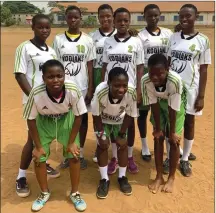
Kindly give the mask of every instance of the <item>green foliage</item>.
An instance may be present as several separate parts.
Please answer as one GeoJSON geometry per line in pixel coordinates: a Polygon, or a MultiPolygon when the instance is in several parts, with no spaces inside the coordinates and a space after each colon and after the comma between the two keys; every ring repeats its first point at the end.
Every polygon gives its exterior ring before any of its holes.
{"type": "Polygon", "coordinates": [[[3,23],[8,19],[12,17],[12,15],[10,9],[6,7],[2,6],[1,7],[1,23],[3,23]]]}
{"type": "Polygon", "coordinates": [[[82,27],[93,27],[97,26],[97,18],[94,16],[89,16],[89,17],[83,20],[83,24],[82,27]]]}
{"type": "Polygon", "coordinates": [[[8,17],[5,21],[5,26],[11,26],[17,23],[16,22],[11,16],[9,19],[8,17]]]}

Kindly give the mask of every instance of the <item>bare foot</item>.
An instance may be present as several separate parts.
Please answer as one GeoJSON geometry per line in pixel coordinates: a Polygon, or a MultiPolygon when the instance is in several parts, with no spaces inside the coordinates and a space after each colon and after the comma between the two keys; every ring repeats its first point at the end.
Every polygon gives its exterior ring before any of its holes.
{"type": "Polygon", "coordinates": [[[153,182],[153,183],[148,186],[149,190],[154,194],[156,194],[161,184],[162,186],[164,184],[164,180],[162,176],[161,178],[156,178],[153,182]]]}
{"type": "Polygon", "coordinates": [[[167,193],[172,193],[173,189],[174,182],[174,178],[168,178],[167,182],[166,182],[161,191],[167,193]]]}

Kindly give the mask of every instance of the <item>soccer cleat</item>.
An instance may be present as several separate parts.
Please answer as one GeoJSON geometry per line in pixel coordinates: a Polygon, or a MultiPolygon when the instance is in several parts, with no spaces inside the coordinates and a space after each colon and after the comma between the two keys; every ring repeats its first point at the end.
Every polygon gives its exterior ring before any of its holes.
{"type": "Polygon", "coordinates": [[[76,210],[81,212],[84,211],[86,211],[84,210],[88,207],[87,206],[84,200],[81,198],[79,193],[77,193],[74,195],[73,196],[71,192],[70,197],[70,198],[75,207],[76,210]]]}
{"type": "Polygon", "coordinates": [[[115,173],[118,167],[118,162],[116,158],[114,156],[110,161],[108,165],[108,174],[110,175],[115,173]]]}
{"type": "Polygon", "coordinates": [[[32,207],[32,211],[36,212],[42,209],[47,201],[49,200],[51,194],[49,193],[51,192],[41,192],[41,193],[37,199],[33,202],[32,207]]]}
{"type": "Polygon", "coordinates": [[[120,190],[126,195],[131,195],[132,193],[132,188],[130,184],[129,185],[127,177],[123,176],[122,178],[118,178],[118,182],[120,187],[120,190]]]}
{"type": "Polygon", "coordinates": [[[83,170],[87,168],[87,162],[84,158],[80,158],[80,169],[81,169],[83,170]]]}
{"type": "Polygon", "coordinates": [[[188,177],[190,177],[192,173],[191,167],[193,166],[188,162],[190,161],[185,161],[181,160],[180,163],[180,170],[183,176],[188,177]]]}
{"type": "Polygon", "coordinates": [[[192,153],[191,152],[188,158],[188,160],[192,160],[190,161],[196,160],[196,156],[192,153]]]}
{"type": "Polygon", "coordinates": [[[129,157],[131,158],[128,158],[128,171],[133,174],[138,173],[139,169],[138,171],[138,168],[133,159],[133,157],[129,157]]]}
{"type": "Polygon", "coordinates": [[[97,189],[97,191],[96,196],[101,199],[105,199],[108,195],[109,188],[110,182],[109,180],[103,179],[101,181],[100,179],[99,185],[97,189]]]}
{"type": "Polygon", "coordinates": [[[58,178],[60,176],[60,172],[58,171],[53,169],[50,165],[51,164],[46,164],[47,171],[47,175],[52,178],[58,178]]]}
{"type": "Polygon", "coordinates": [[[165,174],[169,174],[169,160],[167,157],[163,163],[163,173],[165,174]]]}
{"type": "Polygon", "coordinates": [[[29,196],[30,192],[30,191],[27,181],[26,177],[22,177],[17,180],[16,181],[16,192],[18,196],[24,198],[28,196],[29,196]]]}
{"type": "Polygon", "coordinates": [[[69,168],[69,159],[66,159],[59,164],[58,168],[63,169],[69,168]]]}
{"type": "Polygon", "coordinates": [[[141,156],[143,160],[147,162],[151,161],[151,154],[149,155],[143,155],[142,153],[142,149],[141,151],[141,156]]]}

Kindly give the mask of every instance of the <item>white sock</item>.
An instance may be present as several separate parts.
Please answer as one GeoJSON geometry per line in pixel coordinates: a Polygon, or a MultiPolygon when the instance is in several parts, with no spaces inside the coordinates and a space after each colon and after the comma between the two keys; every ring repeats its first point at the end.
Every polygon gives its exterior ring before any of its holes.
{"type": "Polygon", "coordinates": [[[17,180],[22,177],[26,177],[26,170],[19,169],[19,174],[18,172],[17,180]]]}
{"type": "Polygon", "coordinates": [[[142,155],[150,155],[150,153],[147,143],[147,139],[145,138],[141,138],[142,144],[142,155]]]}
{"type": "Polygon", "coordinates": [[[169,159],[170,145],[168,141],[169,138],[165,137],[166,146],[167,156],[168,160],[169,159]]]}
{"type": "Polygon", "coordinates": [[[179,146],[180,151],[180,155],[183,155],[183,148],[182,150],[181,146],[179,146]]]}
{"type": "Polygon", "coordinates": [[[116,143],[111,143],[112,145],[112,156],[116,158],[117,160],[117,148],[116,143]]]}
{"type": "Polygon", "coordinates": [[[85,149],[80,147],[80,158],[83,158],[84,150],[85,149]]]}
{"type": "Polygon", "coordinates": [[[128,146],[128,158],[131,158],[133,155],[133,146],[131,147],[128,146]]]}
{"type": "Polygon", "coordinates": [[[75,196],[76,194],[80,194],[78,190],[77,192],[72,193],[72,196],[75,196]]]}
{"type": "Polygon", "coordinates": [[[101,175],[101,179],[104,179],[109,180],[108,173],[108,166],[104,166],[106,167],[99,167],[99,170],[101,175]]]}
{"type": "Polygon", "coordinates": [[[126,176],[126,171],[127,167],[119,167],[119,178],[123,178],[121,177],[126,176]]]}
{"type": "Polygon", "coordinates": [[[192,148],[193,142],[195,140],[188,140],[185,138],[184,137],[183,151],[183,155],[181,160],[186,161],[188,161],[188,158],[190,154],[192,148]]]}

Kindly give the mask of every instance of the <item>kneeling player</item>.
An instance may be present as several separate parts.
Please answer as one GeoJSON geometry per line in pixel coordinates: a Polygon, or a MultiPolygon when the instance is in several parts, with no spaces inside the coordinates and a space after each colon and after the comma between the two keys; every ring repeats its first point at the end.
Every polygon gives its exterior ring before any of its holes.
{"type": "Polygon", "coordinates": [[[152,114],[151,119],[154,130],[153,129],[154,142],[155,162],[157,173],[156,178],[149,188],[152,193],[156,193],[161,185],[164,184],[163,174],[163,159],[164,147],[163,142],[164,142],[166,126],[168,127],[169,132],[166,133],[169,139],[170,147],[169,175],[167,181],[163,187],[161,191],[168,192],[172,192],[176,169],[179,157],[179,152],[180,136],[184,127],[186,94],[182,81],[179,75],[172,71],[168,72],[168,62],[165,56],[158,54],[154,54],[149,58],[148,63],[148,68],[149,72],[143,76],[141,81],[142,89],[143,105],[151,105],[152,114]]]}
{"type": "Polygon", "coordinates": [[[24,111],[24,118],[27,119],[29,130],[35,145],[35,149],[33,151],[33,155],[35,159],[35,172],[42,193],[39,196],[34,202],[32,206],[32,211],[38,211],[43,207],[50,197],[50,192],[48,188],[46,168],[46,161],[50,154],[50,144],[55,139],[63,145],[63,153],[65,158],[69,158],[70,174],[72,187],[70,197],[71,200],[78,211],[84,211],[86,208],[86,203],[80,196],[78,189],[80,172],[79,153],[79,136],[78,134],[82,119],[82,115],[87,112],[84,100],[81,92],[74,83],[65,81],[65,74],[63,65],[58,60],[50,60],[45,62],[42,69],[44,83],[34,88],[31,92],[24,111]]]}
{"type": "Polygon", "coordinates": [[[101,178],[97,191],[97,198],[106,198],[108,194],[109,186],[110,181],[108,175],[108,148],[110,144],[110,140],[117,143],[117,152],[119,167],[119,171],[118,182],[120,186],[120,189],[124,194],[129,195],[132,193],[132,189],[130,185],[126,176],[126,170],[128,161],[127,152],[127,141],[126,134],[128,127],[133,120],[133,118],[137,117],[136,90],[132,85],[128,84],[129,79],[127,73],[124,69],[119,67],[114,67],[116,68],[111,69],[108,75],[108,82],[103,82],[97,86],[91,105],[92,109],[93,119],[96,132],[97,140],[97,154],[98,162],[101,178]]]}

